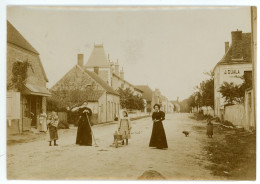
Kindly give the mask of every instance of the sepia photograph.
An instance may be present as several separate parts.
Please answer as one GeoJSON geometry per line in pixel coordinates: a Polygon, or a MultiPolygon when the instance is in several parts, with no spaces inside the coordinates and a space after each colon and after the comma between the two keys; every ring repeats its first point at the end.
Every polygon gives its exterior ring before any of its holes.
{"type": "Polygon", "coordinates": [[[222,181],[256,181],[256,85],[257,39],[257,6],[89,6],[7,5],[6,10],[6,98],[6,180],[172,180],[176,181],[191,180],[222,181]]]}

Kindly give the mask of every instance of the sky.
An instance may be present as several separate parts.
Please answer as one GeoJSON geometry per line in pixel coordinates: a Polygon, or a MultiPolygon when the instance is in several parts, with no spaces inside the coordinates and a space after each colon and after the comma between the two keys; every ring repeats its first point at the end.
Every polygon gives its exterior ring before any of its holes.
{"type": "Polygon", "coordinates": [[[216,64],[223,56],[225,51],[224,42],[228,40],[231,44],[231,31],[240,30],[244,32],[251,32],[250,11],[250,7],[154,7],[135,7],[129,8],[117,7],[101,7],[97,8],[91,7],[57,7],[9,6],[7,9],[7,18],[32,45],[40,53],[40,57],[49,81],[47,85],[50,88],[67,72],[77,63],[77,54],[80,53],[84,54],[84,62],[86,63],[93,49],[94,43],[98,44],[103,43],[106,53],[110,55],[110,60],[115,61],[118,59],[120,66],[124,68],[125,76],[126,80],[135,85],[149,85],[152,89],[159,88],[162,93],[170,100],[174,100],[178,97],[182,100],[190,96],[194,90],[194,86],[198,85],[201,81],[209,78],[204,73],[213,69],[216,64]]]}

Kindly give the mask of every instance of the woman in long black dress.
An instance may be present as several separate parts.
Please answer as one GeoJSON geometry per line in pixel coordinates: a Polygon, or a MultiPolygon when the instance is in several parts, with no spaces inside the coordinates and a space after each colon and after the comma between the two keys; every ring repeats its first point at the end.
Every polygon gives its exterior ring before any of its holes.
{"type": "Polygon", "coordinates": [[[164,119],[165,121],[165,113],[162,111],[160,111],[160,106],[159,104],[155,104],[154,106],[154,110],[155,110],[152,115],[153,125],[152,133],[150,141],[149,147],[155,147],[159,149],[169,148],[168,147],[166,137],[164,129],[162,122],[164,119]]]}
{"type": "Polygon", "coordinates": [[[92,146],[92,134],[90,124],[90,117],[92,114],[92,113],[91,109],[87,107],[88,102],[84,102],[82,106],[78,107],[72,109],[72,112],[78,112],[79,117],[78,126],[76,141],[76,144],[87,146],[92,146]]]}

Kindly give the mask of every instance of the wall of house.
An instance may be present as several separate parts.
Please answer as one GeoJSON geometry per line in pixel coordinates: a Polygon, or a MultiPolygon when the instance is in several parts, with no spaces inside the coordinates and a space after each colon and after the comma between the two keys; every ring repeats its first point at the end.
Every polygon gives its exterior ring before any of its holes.
{"type": "Polygon", "coordinates": [[[115,117],[118,117],[120,108],[120,97],[116,95],[110,94],[108,94],[104,93],[99,100],[99,120],[102,123],[112,121],[114,121],[115,117]]]}
{"type": "Polygon", "coordinates": [[[88,102],[88,106],[91,110],[92,112],[92,116],[90,118],[91,123],[94,124],[98,124],[99,122],[99,116],[98,118],[99,114],[99,103],[97,102],[88,102]]]}
{"type": "Polygon", "coordinates": [[[8,43],[7,46],[7,82],[8,84],[11,80],[12,70],[13,63],[17,61],[24,61],[28,60],[28,62],[33,66],[28,68],[28,75],[27,82],[34,85],[42,86],[46,87],[46,82],[43,71],[42,71],[40,59],[38,55],[32,52],[26,50],[22,48],[16,46],[10,43],[8,43]]]}
{"type": "Polygon", "coordinates": [[[221,108],[223,111],[224,107],[224,104],[226,104],[224,99],[219,91],[220,86],[225,82],[233,82],[233,83],[238,85],[243,83],[243,80],[239,77],[241,77],[244,75],[244,71],[252,71],[252,64],[250,63],[246,64],[241,64],[223,65],[219,65],[215,68],[214,73],[214,99],[215,115],[219,117],[220,117],[221,111],[220,113],[221,108]]]}
{"type": "MultiPolygon", "coordinates": [[[[98,70],[98,75],[100,78],[111,86],[111,71],[110,67],[99,67],[98,70]]],[[[91,67],[90,69],[88,66],[87,70],[94,72],[94,68],[91,67]]]]}

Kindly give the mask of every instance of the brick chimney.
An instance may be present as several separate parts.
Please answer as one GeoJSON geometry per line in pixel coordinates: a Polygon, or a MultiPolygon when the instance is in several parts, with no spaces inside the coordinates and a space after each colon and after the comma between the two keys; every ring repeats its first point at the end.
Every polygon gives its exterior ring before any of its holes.
{"type": "Polygon", "coordinates": [[[243,57],[242,50],[242,31],[237,31],[239,30],[231,32],[232,36],[232,59],[241,59],[243,57]]]}
{"type": "Polygon", "coordinates": [[[225,52],[226,54],[229,48],[229,42],[225,42],[225,52]]]}
{"type": "Polygon", "coordinates": [[[115,65],[115,74],[119,76],[119,68],[118,59],[115,65]]]}
{"type": "Polygon", "coordinates": [[[123,66],[120,72],[120,76],[123,80],[124,79],[124,75],[123,66]]]}
{"type": "Polygon", "coordinates": [[[77,64],[81,67],[83,67],[84,63],[84,55],[82,54],[78,54],[78,60],[77,64]]]}

